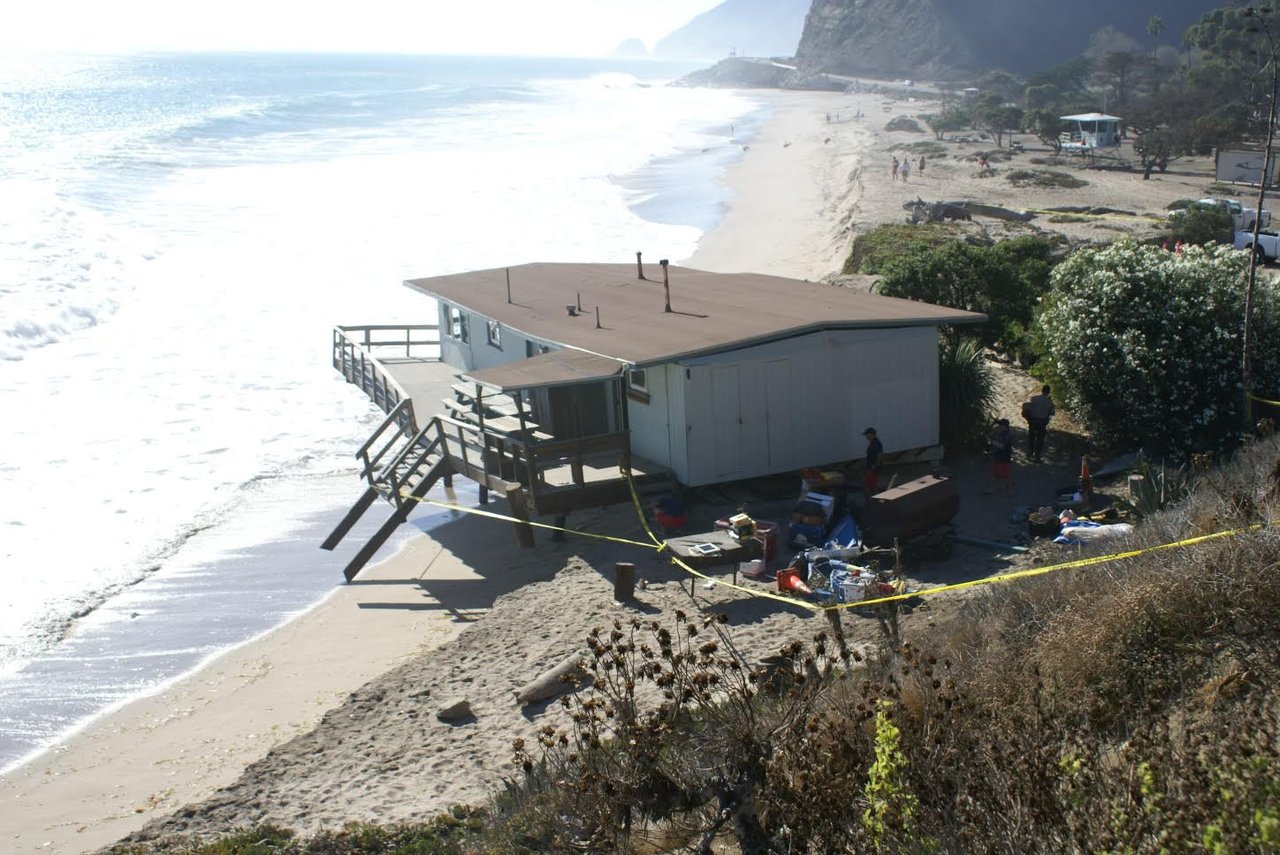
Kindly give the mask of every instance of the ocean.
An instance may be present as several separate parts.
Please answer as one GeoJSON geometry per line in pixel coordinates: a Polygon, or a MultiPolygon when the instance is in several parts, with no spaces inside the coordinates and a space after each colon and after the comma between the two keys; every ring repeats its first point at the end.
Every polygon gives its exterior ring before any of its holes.
{"type": "MultiPolygon", "coordinates": [[[[436,307],[400,284],[407,278],[536,261],[627,262],[640,250],[649,258],[685,259],[719,218],[729,196],[717,179],[764,117],[766,108],[743,93],[666,86],[694,66],[643,61],[362,55],[185,55],[0,57],[0,567],[0,769],[12,768],[105,712],[153,691],[314,606],[335,589],[361,530],[333,554],[317,546],[361,491],[353,455],[382,415],[329,366],[334,324],[433,323],[436,307]]],[[[422,509],[378,558],[441,518],[422,509]]]]}

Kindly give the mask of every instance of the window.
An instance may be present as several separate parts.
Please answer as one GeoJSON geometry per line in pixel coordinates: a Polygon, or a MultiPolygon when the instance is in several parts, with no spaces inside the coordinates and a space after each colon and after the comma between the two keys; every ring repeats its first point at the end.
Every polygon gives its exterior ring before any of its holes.
{"type": "Polygon", "coordinates": [[[448,332],[450,337],[464,343],[469,342],[467,315],[458,307],[450,306],[448,309],[448,332]]]}
{"type": "Polygon", "coordinates": [[[647,385],[646,369],[630,369],[626,375],[626,394],[629,399],[638,403],[647,404],[651,401],[647,385]]]}
{"type": "Polygon", "coordinates": [[[495,320],[489,320],[487,323],[487,335],[488,343],[492,346],[501,349],[501,323],[495,320]]]}

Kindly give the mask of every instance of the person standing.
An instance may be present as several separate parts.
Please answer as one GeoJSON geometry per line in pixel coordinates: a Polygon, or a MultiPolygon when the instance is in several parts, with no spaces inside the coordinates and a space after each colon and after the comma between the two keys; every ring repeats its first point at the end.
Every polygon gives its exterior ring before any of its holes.
{"type": "Polygon", "coordinates": [[[997,421],[991,440],[992,470],[991,468],[992,481],[987,493],[993,493],[996,481],[1003,481],[1005,495],[1012,495],[1011,478],[1011,467],[1013,451],[1013,439],[1009,419],[1002,418],[997,421]]]}
{"type": "Polygon", "coordinates": [[[918,173],[920,177],[923,177],[925,170],[926,159],[924,155],[921,155],[918,166],[918,173]]]}
{"type": "Polygon", "coordinates": [[[904,159],[901,164],[900,171],[901,178],[904,183],[908,181],[911,169],[911,163],[910,159],[904,159]]]}
{"type": "Polygon", "coordinates": [[[893,156],[891,163],[891,181],[897,181],[899,170],[900,165],[897,157],[893,156]]]}
{"type": "Polygon", "coordinates": [[[868,442],[865,458],[864,491],[866,496],[869,497],[879,492],[879,475],[883,453],[883,446],[877,435],[876,430],[872,427],[867,427],[863,433],[868,442]]]}
{"type": "Polygon", "coordinates": [[[1040,393],[1023,404],[1022,414],[1028,425],[1028,455],[1036,462],[1042,461],[1048,423],[1056,411],[1050,396],[1050,386],[1043,385],[1040,393]]]}

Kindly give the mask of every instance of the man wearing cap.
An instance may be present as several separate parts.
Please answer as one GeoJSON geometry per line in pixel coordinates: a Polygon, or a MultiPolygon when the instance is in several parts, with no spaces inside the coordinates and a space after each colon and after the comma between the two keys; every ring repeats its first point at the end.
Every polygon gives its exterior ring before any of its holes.
{"type": "Polygon", "coordinates": [[[883,447],[877,436],[876,430],[872,427],[867,427],[862,434],[867,438],[868,442],[865,458],[864,491],[868,497],[879,492],[878,485],[878,475],[880,470],[883,447]]]}

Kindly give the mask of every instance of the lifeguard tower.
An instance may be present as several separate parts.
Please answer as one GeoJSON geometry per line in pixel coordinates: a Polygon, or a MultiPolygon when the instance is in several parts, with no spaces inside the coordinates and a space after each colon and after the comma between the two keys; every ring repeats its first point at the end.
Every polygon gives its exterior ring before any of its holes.
{"type": "Polygon", "coordinates": [[[1072,127],[1061,135],[1061,148],[1065,151],[1073,151],[1091,154],[1092,150],[1119,148],[1121,140],[1121,118],[1095,112],[1059,117],[1063,121],[1068,123],[1072,127]]]}

